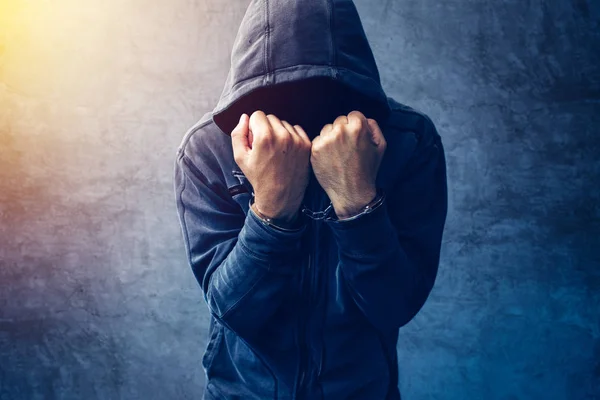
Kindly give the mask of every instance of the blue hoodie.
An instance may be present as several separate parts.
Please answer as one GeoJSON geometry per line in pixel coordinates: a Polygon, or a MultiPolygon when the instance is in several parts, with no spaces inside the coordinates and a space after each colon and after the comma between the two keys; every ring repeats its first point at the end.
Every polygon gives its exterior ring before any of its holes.
{"type": "Polygon", "coordinates": [[[441,139],[429,117],[388,97],[381,87],[378,70],[354,3],[348,0],[252,0],[239,28],[231,56],[231,68],[217,106],[186,132],[176,154],[174,181],[177,206],[187,257],[210,311],[209,341],[202,362],[207,378],[204,399],[350,399],[383,400],[399,399],[397,345],[398,329],[410,321],[423,306],[435,282],[447,209],[446,161],[441,139]],[[304,199],[301,228],[286,232],[265,224],[249,207],[253,187],[234,160],[230,135],[241,115],[279,104],[312,82],[317,84],[314,99],[300,98],[305,104],[324,98],[330,108],[310,116],[295,116],[298,121],[332,123],[336,112],[357,109],[378,122],[388,143],[377,177],[377,187],[384,196],[379,205],[353,219],[338,221],[326,194],[312,173],[304,199]]]}

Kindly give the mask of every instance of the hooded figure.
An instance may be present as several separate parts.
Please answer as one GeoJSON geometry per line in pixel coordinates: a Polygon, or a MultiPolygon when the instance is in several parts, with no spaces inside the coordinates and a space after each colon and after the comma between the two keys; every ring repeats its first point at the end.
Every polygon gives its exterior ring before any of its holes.
{"type": "Polygon", "coordinates": [[[209,339],[202,362],[207,377],[204,399],[336,399],[399,400],[397,346],[398,329],[410,321],[423,306],[436,280],[447,207],[446,164],[441,139],[429,117],[386,96],[381,85],[378,69],[356,9],[351,0],[251,0],[235,40],[228,77],[216,107],[187,131],[178,149],[174,174],[177,206],[187,257],[210,311],[209,339]],[[254,188],[234,160],[230,134],[244,113],[251,115],[256,109],[303,127],[311,140],[338,116],[357,110],[378,123],[388,144],[377,175],[377,187],[385,195],[370,209],[349,220],[337,220],[331,213],[331,202],[312,174],[304,196],[303,223],[298,229],[281,230],[267,224],[249,207],[254,188]]]}

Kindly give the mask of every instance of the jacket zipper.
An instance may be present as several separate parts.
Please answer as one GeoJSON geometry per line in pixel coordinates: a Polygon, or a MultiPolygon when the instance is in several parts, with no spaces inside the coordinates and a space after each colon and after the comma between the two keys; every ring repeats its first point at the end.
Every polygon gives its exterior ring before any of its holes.
{"type": "Polygon", "coordinates": [[[302,322],[299,327],[300,335],[299,345],[300,349],[300,362],[299,381],[297,387],[296,399],[300,400],[304,391],[305,381],[309,358],[307,355],[308,351],[308,342],[306,338],[307,334],[307,327],[310,314],[310,284],[312,279],[311,268],[311,259],[310,248],[307,263],[307,274],[304,274],[304,279],[302,287],[302,294],[301,301],[305,298],[304,294],[307,293],[308,303],[302,316],[302,322]]]}
{"type": "MultiPolygon", "coordinates": [[[[319,271],[314,267],[310,267],[310,283],[309,287],[312,289],[309,293],[309,311],[315,310],[315,318],[312,319],[313,323],[318,324],[322,323],[320,314],[317,310],[317,305],[318,295],[317,297],[318,289],[317,282],[319,277],[318,273],[319,271]]],[[[322,354],[317,354],[317,359],[315,359],[315,364],[316,369],[314,372],[314,380],[315,386],[321,390],[318,380],[321,374],[323,358],[322,359],[322,354]]],[[[312,326],[307,325],[309,332],[316,332],[319,330],[312,330],[312,326]]],[[[308,354],[310,354],[312,360],[312,352],[308,354]]],[[[307,342],[307,348],[310,347],[307,342]]],[[[312,238],[316,235],[316,231],[312,238]]],[[[311,374],[311,381],[313,377],[311,374]]],[[[321,341],[321,338],[317,339],[321,341]]],[[[321,347],[321,353],[323,350],[321,347]]],[[[317,325],[318,329],[320,327],[317,325]]],[[[321,343],[320,346],[324,344],[321,343]]]]}
{"type": "MultiPolygon", "coordinates": [[[[310,353],[310,342],[309,344],[311,330],[309,324],[311,316],[311,311],[314,286],[314,269],[312,264],[313,237],[314,233],[312,228],[310,233],[307,265],[306,274],[304,274],[303,293],[302,300],[306,299],[307,303],[304,312],[302,324],[300,327],[301,334],[300,347],[301,352],[300,373],[300,381],[299,379],[297,398],[299,400],[305,400],[300,397],[305,394],[306,386],[306,380],[310,370],[311,361],[312,357],[310,353]]],[[[313,174],[310,179],[314,183],[317,181],[313,174]]]]}

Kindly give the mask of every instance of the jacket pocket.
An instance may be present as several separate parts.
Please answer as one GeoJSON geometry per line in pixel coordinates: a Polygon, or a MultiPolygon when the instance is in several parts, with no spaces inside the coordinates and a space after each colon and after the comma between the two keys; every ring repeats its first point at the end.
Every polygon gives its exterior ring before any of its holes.
{"type": "Polygon", "coordinates": [[[273,372],[258,353],[253,350],[246,342],[229,329],[216,321],[215,328],[217,332],[210,348],[210,354],[207,355],[205,364],[207,380],[207,387],[210,387],[209,392],[220,394],[221,398],[238,398],[246,400],[255,400],[276,399],[278,389],[277,381],[273,372]]]}

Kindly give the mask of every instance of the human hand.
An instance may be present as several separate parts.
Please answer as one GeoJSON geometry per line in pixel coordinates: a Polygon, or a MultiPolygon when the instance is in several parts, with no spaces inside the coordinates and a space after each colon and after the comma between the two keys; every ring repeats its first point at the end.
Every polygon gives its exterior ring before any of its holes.
{"type": "Polygon", "coordinates": [[[360,111],[353,111],[346,115],[339,116],[332,124],[325,125],[318,136],[313,139],[310,159],[315,176],[331,201],[338,218],[344,218],[352,215],[373,200],[376,195],[376,178],[387,144],[383,134],[376,121],[372,119],[367,119],[360,111]]]}
{"type": "Polygon", "coordinates": [[[248,179],[254,189],[255,197],[255,205],[262,214],[272,219],[292,222],[298,214],[309,179],[311,142],[306,133],[298,124],[293,126],[286,121],[281,120],[272,114],[266,115],[260,110],[255,112],[249,117],[243,113],[238,124],[231,133],[232,143],[235,161],[248,179]]]}

